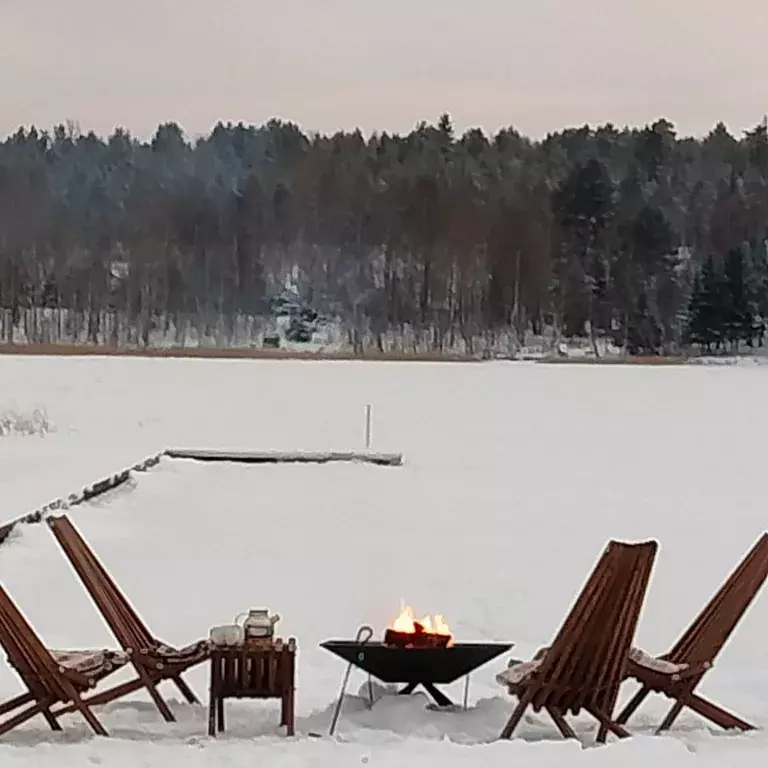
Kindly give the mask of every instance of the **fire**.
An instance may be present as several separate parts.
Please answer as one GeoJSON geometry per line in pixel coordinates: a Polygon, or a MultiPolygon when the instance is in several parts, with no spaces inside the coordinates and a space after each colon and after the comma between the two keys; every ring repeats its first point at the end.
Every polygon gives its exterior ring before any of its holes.
{"type": "Polygon", "coordinates": [[[392,629],[397,632],[410,634],[418,631],[422,631],[426,633],[447,636],[451,636],[451,631],[442,614],[437,614],[416,620],[413,609],[409,606],[401,602],[400,612],[392,625],[392,629]],[[421,629],[416,629],[418,624],[421,629]]]}

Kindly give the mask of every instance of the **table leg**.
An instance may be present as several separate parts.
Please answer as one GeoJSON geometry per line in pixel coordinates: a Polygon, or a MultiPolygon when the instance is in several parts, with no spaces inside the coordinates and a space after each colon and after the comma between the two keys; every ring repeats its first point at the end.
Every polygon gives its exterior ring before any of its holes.
{"type": "Polygon", "coordinates": [[[218,683],[217,666],[216,661],[212,659],[210,667],[209,696],[208,731],[209,736],[214,737],[216,734],[216,708],[218,683]]]}
{"type": "Polygon", "coordinates": [[[287,725],[287,716],[288,698],[287,693],[284,693],[281,699],[281,714],[280,725],[283,726],[287,725]]]}
{"type": "Polygon", "coordinates": [[[286,725],[287,736],[291,737],[295,735],[295,690],[292,685],[287,694],[287,700],[285,705],[286,711],[285,725],[286,725]]]}
{"type": "Polygon", "coordinates": [[[220,696],[217,701],[218,729],[219,732],[225,732],[225,722],[224,703],[224,699],[220,696]]]}
{"type": "Polygon", "coordinates": [[[215,698],[212,693],[209,700],[208,727],[208,732],[209,736],[215,736],[216,732],[216,702],[215,698]]]}

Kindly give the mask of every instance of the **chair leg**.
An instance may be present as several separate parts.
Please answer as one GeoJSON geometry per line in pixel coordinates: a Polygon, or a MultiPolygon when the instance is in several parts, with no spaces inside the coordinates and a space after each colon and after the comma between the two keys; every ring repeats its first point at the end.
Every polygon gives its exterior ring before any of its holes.
{"type": "Polygon", "coordinates": [[[754,726],[707,700],[695,694],[691,693],[684,701],[685,705],[701,716],[712,722],[725,730],[740,730],[745,731],[754,730],[754,726]]]}
{"type": "Polygon", "coordinates": [[[44,709],[42,714],[52,731],[57,732],[63,731],[62,730],[61,726],[55,716],[50,709],[44,709]]]}
{"type": "Polygon", "coordinates": [[[62,677],[60,683],[63,690],[68,696],[75,709],[80,712],[86,721],[97,735],[106,737],[108,734],[105,728],[93,713],[90,706],[83,699],[81,695],[75,687],[66,678],[62,677]]]}
{"type": "Polygon", "coordinates": [[[179,673],[171,679],[189,704],[201,704],[198,698],[179,673]]]}
{"type": "Polygon", "coordinates": [[[38,702],[14,716],[0,723],[0,736],[8,732],[46,710],[50,708],[50,702],[38,702]]]}
{"type": "Polygon", "coordinates": [[[608,729],[603,725],[599,723],[598,730],[596,736],[596,742],[600,744],[605,744],[607,740],[608,729]]]}
{"type": "Polygon", "coordinates": [[[0,716],[14,711],[24,705],[35,701],[35,697],[30,693],[26,693],[9,700],[1,705],[0,706],[0,716]]]}
{"type": "Polygon", "coordinates": [[[176,722],[176,719],[172,713],[164,699],[159,694],[156,687],[159,680],[151,676],[145,667],[135,664],[136,669],[144,687],[145,687],[160,713],[166,722],[176,722]]]}
{"type": "Polygon", "coordinates": [[[505,739],[510,739],[523,717],[526,710],[533,698],[533,693],[526,692],[521,698],[517,706],[513,712],[501,733],[500,738],[505,739]]]}
{"type": "Polygon", "coordinates": [[[615,720],[616,723],[620,725],[625,725],[629,719],[642,704],[651,692],[649,688],[642,686],[627,704],[615,720]]]}
{"type": "Polygon", "coordinates": [[[603,712],[595,708],[590,707],[586,709],[598,722],[600,727],[598,731],[597,738],[598,743],[605,743],[607,737],[607,733],[610,732],[620,738],[628,738],[631,734],[624,727],[613,720],[603,712]]]}
{"type": "Polygon", "coordinates": [[[666,716],[656,730],[656,734],[658,735],[665,731],[669,730],[682,711],[685,705],[681,700],[676,700],[666,716]]]}
{"type": "Polygon", "coordinates": [[[557,707],[546,707],[546,710],[562,735],[566,739],[577,739],[577,736],[575,732],[566,720],[562,712],[557,707]]]}
{"type": "Polygon", "coordinates": [[[89,706],[85,704],[79,694],[75,694],[76,697],[73,703],[80,712],[92,729],[97,735],[106,737],[108,734],[106,730],[99,720],[96,717],[89,706]]]}
{"type": "MultiPolygon", "coordinates": [[[[144,683],[139,677],[134,680],[124,683],[102,692],[83,698],[84,703],[91,707],[95,706],[99,706],[110,703],[144,687],[144,683]]],[[[76,711],[75,705],[70,703],[53,713],[56,717],[76,711]]]]}
{"type": "MultiPolygon", "coordinates": [[[[133,680],[119,685],[107,690],[83,699],[89,706],[100,706],[121,698],[146,686],[146,681],[140,676],[133,680]]],[[[178,678],[171,678],[178,686],[181,692],[190,704],[196,703],[199,704],[199,700],[179,675],[178,678]],[[184,692],[185,687],[189,695],[184,692]]],[[[75,709],[74,705],[68,704],[67,706],[59,710],[55,714],[56,716],[73,712],[75,709]]],[[[161,680],[155,678],[154,682],[156,686],[161,680]]]]}
{"type": "Polygon", "coordinates": [[[159,693],[158,693],[156,685],[153,681],[147,681],[146,686],[147,690],[160,713],[166,722],[176,722],[176,719],[165,701],[159,693]]]}

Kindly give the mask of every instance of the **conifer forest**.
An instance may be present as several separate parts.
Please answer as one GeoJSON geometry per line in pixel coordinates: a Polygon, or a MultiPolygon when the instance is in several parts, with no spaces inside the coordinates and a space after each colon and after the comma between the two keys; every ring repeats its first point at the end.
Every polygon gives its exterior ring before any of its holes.
{"type": "Polygon", "coordinates": [[[219,123],[207,136],[190,139],[176,123],[164,124],[145,142],[120,129],[107,138],[84,132],[73,122],[53,129],[22,128],[0,143],[0,341],[65,342],[147,345],[157,336],[181,341],[191,330],[216,344],[260,343],[288,286],[310,321],[325,317],[356,348],[390,349],[407,342],[435,352],[461,348],[473,354],[502,337],[523,345],[528,338],[605,340],[634,354],[672,354],[684,350],[729,351],[762,345],[768,316],[768,130],[765,120],[738,137],[719,123],[703,138],[681,137],[666,119],[640,129],[603,127],[568,129],[533,141],[510,128],[489,136],[476,129],[458,135],[447,114],[433,124],[419,124],[409,135],[307,134],[291,123],[273,120],[259,127],[219,123]]]}

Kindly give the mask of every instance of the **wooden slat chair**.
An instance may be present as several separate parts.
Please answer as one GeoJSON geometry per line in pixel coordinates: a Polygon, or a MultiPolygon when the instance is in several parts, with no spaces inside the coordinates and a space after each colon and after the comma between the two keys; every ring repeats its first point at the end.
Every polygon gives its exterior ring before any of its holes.
{"type": "Polygon", "coordinates": [[[546,710],[564,738],[577,738],[565,717],[568,713],[578,715],[582,709],[596,719],[600,726],[596,740],[604,742],[609,731],[621,738],[629,736],[629,732],[612,719],[620,685],[626,676],[628,656],[650,578],[658,546],[655,541],[632,544],[610,541],[551,645],[541,651],[534,660],[511,668],[497,677],[520,701],[502,732],[501,738],[511,738],[528,707],[535,711],[546,710]]]}
{"type": "Polygon", "coordinates": [[[768,577],[768,533],[764,533],[714,596],[670,651],[657,659],[637,650],[631,655],[628,674],[640,682],[641,687],[618,716],[617,722],[624,725],[651,692],[659,692],[674,700],[674,704],[658,728],[657,733],[669,730],[685,706],[724,729],[752,730],[753,726],[695,693],[696,688],[708,670],[712,668],[717,657],[768,577]]]}
{"type": "MultiPolygon", "coordinates": [[[[138,675],[137,679],[122,685],[122,695],[145,687],[166,722],[173,722],[175,718],[165,701],[157,691],[157,685],[166,680],[172,681],[189,703],[199,703],[198,699],[182,678],[182,673],[210,657],[210,646],[207,640],[201,640],[182,648],[175,648],[159,640],[151,633],[67,516],[63,515],[47,517],[48,525],[120,645],[127,653],[138,675]]],[[[100,701],[98,695],[93,702],[100,701]]]]}
{"type": "MultiPolygon", "coordinates": [[[[107,732],[91,710],[93,700],[83,698],[83,694],[92,690],[103,679],[126,664],[129,658],[124,652],[104,650],[56,651],[47,649],[4,588],[0,584],[0,644],[6,651],[9,663],[16,670],[28,692],[0,704],[0,718],[13,715],[0,721],[0,736],[39,714],[43,716],[54,731],[62,730],[57,717],[67,711],[76,710],[80,712],[96,734],[106,736],[107,732]],[[58,704],[70,705],[65,709],[51,711],[58,704]]],[[[106,698],[110,700],[120,697],[118,692],[106,698]]]]}

